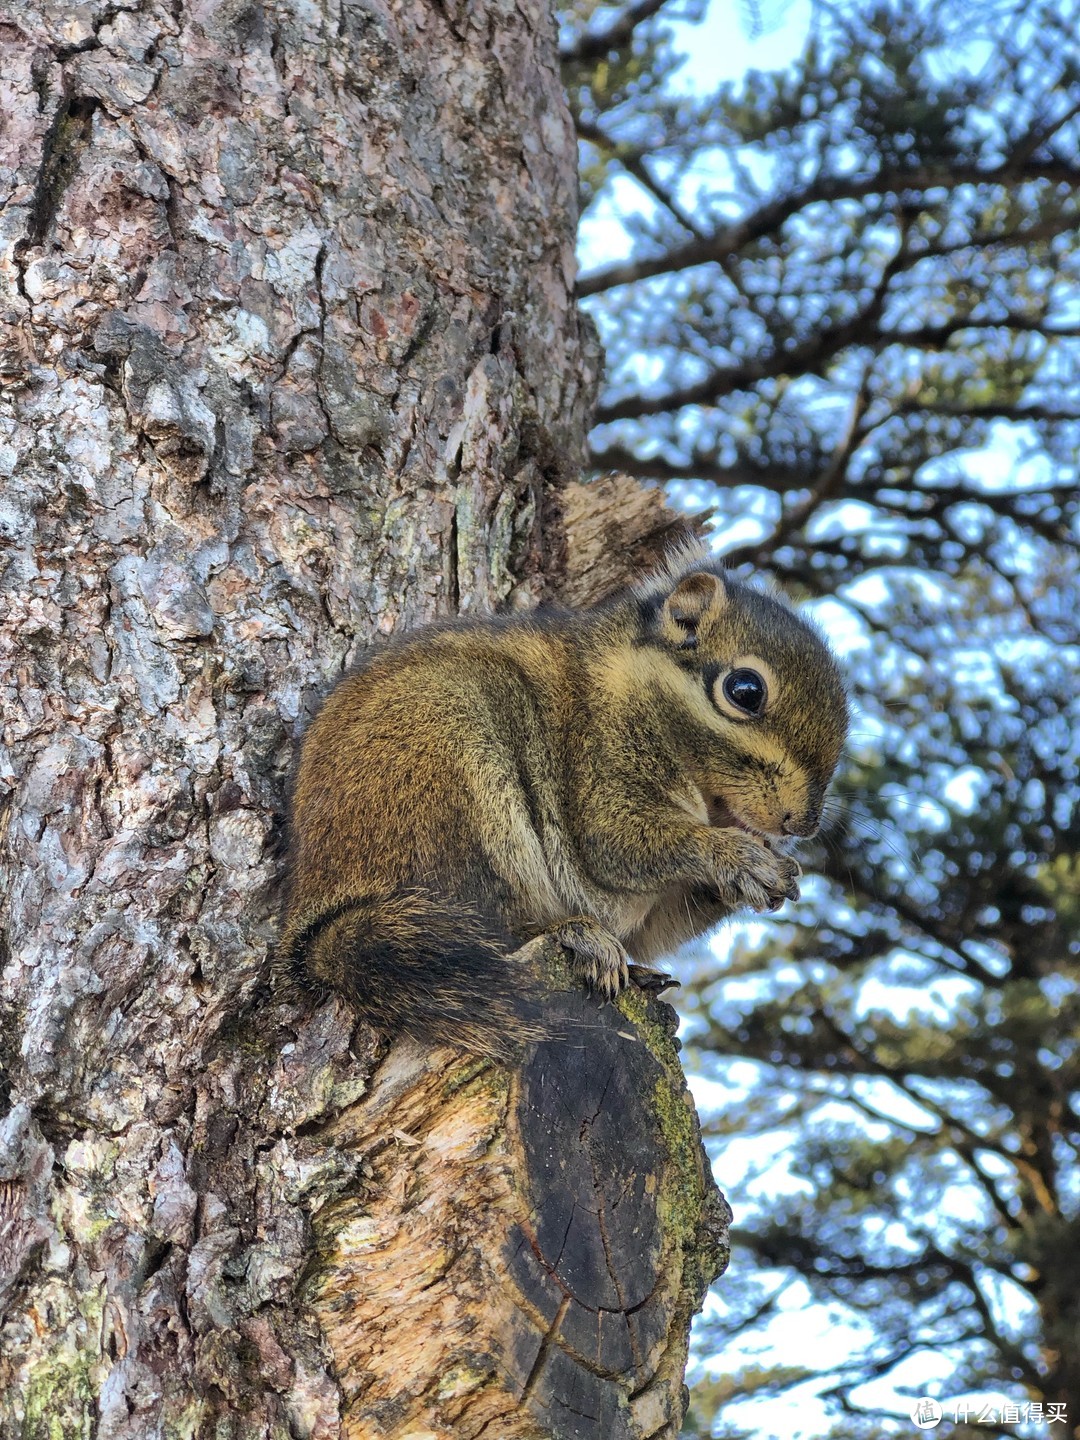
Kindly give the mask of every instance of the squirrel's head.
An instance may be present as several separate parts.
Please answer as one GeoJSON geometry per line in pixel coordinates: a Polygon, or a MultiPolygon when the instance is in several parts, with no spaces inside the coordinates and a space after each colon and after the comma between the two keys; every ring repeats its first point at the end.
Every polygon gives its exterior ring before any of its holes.
{"type": "Polygon", "coordinates": [[[667,730],[705,802],[712,825],[738,827],[773,836],[810,836],[818,829],[825,795],[846,738],[849,716],[846,688],[835,659],[820,633],[783,601],[730,579],[716,562],[700,557],[680,565],[677,560],[635,591],[639,628],[635,646],[640,657],[650,656],[649,705],[664,710],[667,730]]]}

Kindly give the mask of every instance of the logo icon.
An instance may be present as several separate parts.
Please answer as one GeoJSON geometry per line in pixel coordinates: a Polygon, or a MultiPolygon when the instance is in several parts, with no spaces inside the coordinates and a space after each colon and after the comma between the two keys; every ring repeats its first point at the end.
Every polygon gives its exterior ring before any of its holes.
{"type": "Polygon", "coordinates": [[[922,1397],[916,1402],[910,1413],[912,1421],[918,1429],[931,1429],[937,1426],[943,1418],[943,1413],[940,1405],[930,1397],[922,1397]]]}

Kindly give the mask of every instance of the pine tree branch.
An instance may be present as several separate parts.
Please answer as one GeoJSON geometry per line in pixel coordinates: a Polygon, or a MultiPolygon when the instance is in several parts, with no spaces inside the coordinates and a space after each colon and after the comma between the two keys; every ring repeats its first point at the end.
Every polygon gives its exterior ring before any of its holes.
{"type": "Polygon", "coordinates": [[[700,240],[705,238],[704,233],[694,218],[652,174],[640,153],[623,151],[616,142],[598,125],[576,116],[575,123],[579,137],[604,150],[649,194],[668,212],[685,231],[700,240]]]}
{"type": "Polygon", "coordinates": [[[876,1122],[884,1122],[894,1129],[905,1131],[915,1138],[931,1139],[947,1131],[949,1144],[970,1170],[1004,1225],[1012,1232],[1023,1231],[1023,1219],[1013,1215],[991,1179],[979,1166],[976,1148],[989,1149],[1001,1157],[1011,1153],[988,1143],[985,1136],[979,1135],[935,1102],[909,1089],[905,1091],[914,1102],[935,1116],[941,1128],[924,1130],[905,1122],[900,1122],[892,1115],[868,1103],[847,1086],[834,1095],[876,1122]]]}
{"type": "Polygon", "coordinates": [[[787,221],[811,205],[876,196],[911,207],[914,198],[933,190],[952,191],[963,185],[1015,184],[1038,179],[1071,186],[1080,182],[1080,165],[1057,159],[1043,161],[1031,159],[1012,169],[1008,160],[992,168],[970,165],[923,167],[909,171],[883,171],[871,176],[830,176],[817,179],[800,190],[771,199],[749,215],[708,236],[668,250],[664,254],[610,266],[588,273],[578,281],[578,297],[585,298],[621,286],[711,263],[721,263],[754,242],[774,233],[787,221]]]}
{"type": "Polygon", "coordinates": [[[852,892],[874,907],[889,909],[912,929],[944,950],[956,955],[959,963],[953,964],[941,953],[931,957],[954,973],[973,976],[988,988],[999,990],[1007,983],[1008,975],[997,975],[964,948],[965,937],[934,921],[902,896],[894,893],[884,899],[849,871],[845,875],[833,874],[838,883],[847,884],[852,892]]]}
{"type": "Polygon", "coordinates": [[[972,1303],[980,1316],[983,1334],[989,1339],[1009,1367],[1020,1372],[1021,1382],[1039,1393],[1042,1385],[1042,1378],[1019,1347],[1002,1333],[996,1322],[988,1302],[979,1285],[973,1264],[943,1251],[932,1238],[923,1234],[923,1238],[927,1245],[928,1252],[950,1268],[955,1277],[971,1295],[972,1303]]]}
{"type": "Polygon", "coordinates": [[[662,9],[667,0],[638,0],[623,10],[605,29],[593,31],[586,29],[575,40],[559,48],[559,58],[562,65],[587,63],[603,59],[613,51],[617,51],[632,40],[635,29],[662,9]]]}
{"type": "Polygon", "coordinates": [[[707,481],[723,488],[732,488],[747,485],[782,493],[809,485],[814,477],[807,471],[796,472],[779,469],[769,469],[741,460],[728,467],[696,456],[684,464],[672,462],[660,455],[641,457],[626,447],[617,444],[593,451],[592,457],[598,469],[616,469],[639,478],[665,484],[671,481],[707,481]]]}
{"type": "Polygon", "coordinates": [[[1010,153],[1010,163],[1020,165],[1029,161],[1040,148],[1044,145],[1072,119],[1080,113],[1080,99],[1054,120],[1033,123],[1028,132],[1015,143],[1010,153]]]}
{"type": "MultiPolygon", "coordinates": [[[[748,561],[758,567],[765,562],[774,551],[805,527],[822,506],[843,490],[852,457],[861,444],[864,436],[860,429],[860,423],[870,400],[869,387],[872,367],[868,364],[863,367],[862,379],[852,398],[847,420],[827,464],[822,469],[809,493],[802,501],[783,510],[778,522],[770,534],[758,544],[738,547],[729,553],[727,560],[733,566],[748,561]]],[[[887,278],[882,278],[882,290],[887,284],[887,278]]]]}
{"type": "MultiPolygon", "coordinates": [[[[887,1065],[857,1041],[851,1033],[843,1027],[831,1012],[823,1007],[816,1012],[833,1033],[835,1039],[844,1050],[858,1059],[865,1073],[875,1074],[890,1081],[910,1100],[937,1115],[942,1123],[965,1132],[978,1147],[996,1154],[1010,1165],[1019,1175],[1025,1175],[1038,1199],[1039,1207],[1045,1213],[1060,1214],[1060,1208],[1050,1179],[1035,1163],[1020,1152],[1007,1148],[1001,1138],[997,1140],[969,1129],[950,1112],[946,1112],[913,1085],[911,1071],[887,1065]]],[[[984,1074],[974,1077],[952,1068],[946,1070],[939,1066],[930,1066],[923,1062],[918,1078],[951,1080],[957,1078],[974,1079],[1005,1105],[1014,1115],[1019,1110],[1011,1096],[1001,1094],[1001,1087],[991,1083],[992,1078],[984,1074]]]]}
{"type": "MultiPolygon", "coordinates": [[[[911,349],[935,350],[962,333],[979,335],[1003,331],[1045,334],[1054,338],[1074,338],[1080,334],[1080,326],[1052,327],[1026,317],[975,319],[968,313],[910,330],[883,330],[875,327],[883,311],[888,284],[895,276],[926,258],[927,253],[898,252],[885,268],[869,304],[847,320],[809,337],[792,349],[778,350],[761,360],[748,360],[714,367],[702,380],[652,396],[634,395],[598,406],[595,419],[598,425],[626,419],[638,419],[694,405],[712,405],[731,394],[769,379],[798,377],[820,367],[850,346],[861,346],[877,354],[895,344],[911,349]]],[[[895,413],[920,412],[994,417],[994,407],[958,407],[954,410],[924,405],[915,398],[898,406],[895,413]]],[[[1074,412],[1054,413],[1051,407],[1042,407],[1048,414],[1021,418],[1080,419],[1074,412]]],[[[1070,218],[1069,229],[1077,223],[1070,218]]]]}
{"type": "Polygon", "coordinates": [[[1048,404],[991,402],[953,406],[936,403],[924,403],[916,400],[903,402],[897,406],[896,413],[901,415],[915,413],[959,418],[992,419],[1001,419],[1016,423],[1032,422],[1053,424],[1080,422],[1080,408],[1058,407],[1048,404]]]}

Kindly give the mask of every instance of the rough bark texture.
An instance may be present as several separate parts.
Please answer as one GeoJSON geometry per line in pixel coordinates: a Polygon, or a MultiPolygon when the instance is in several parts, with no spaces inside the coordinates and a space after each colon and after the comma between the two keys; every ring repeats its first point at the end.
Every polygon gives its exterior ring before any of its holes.
{"type": "Polygon", "coordinates": [[[666,507],[663,490],[656,486],[646,488],[636,478],[616,471],[586,482],[573,482],[564,486],[558,494],[562,523],[568,537],[566,561],[556,581],[559,599],[572,606],[591,605],[624,584],[628,574],[638,574],[656,564],[671,546],[703,534],[710,510],[691,517],[677,514],[666,507]]]}
{"type": "MultiPolygon", "coordinates": [[[[0,19],[0,508],[3,857],[7,882],[0,1023],[0,1437],[137,1437],[674,1435],[686,1322],[717,1262],[716,1202],[662,1024],[598,1010],[597,1071],[567,1082],[567,1104],[605,1108],[595,1075],[638,1064],[617,1128],[632,1144],[575,1150],[572,1206],[608,1217],[616,1194],[595,1191],[596,1165],[612,1166],[646,1227],[636,1268],[592,1226],[593,1277],[564,1276],[543,1216],[566,1202],[539,1156],[553,1059],[538,1051],[518,1075],[400,1046],[387,1053],[334,1001],[310,1011],[273,990],[275,839],[293,744],[320,692],[367,640],[441,613],[531,603],[559,585],[568,546],[557,487],[579,467],[596,360],[572,306],[574,141],[558,85],[551,20],[540,0],[424,3],[12,3],[0,19]],[[572,1302],[622,1325],[623,1350],[574,1330],[572,1302]],[[412,1271],[386,1268],[395,1230],[412,1271]]],[[[559,1116],[558,1155],[585,1135],[559,1116]]]]}

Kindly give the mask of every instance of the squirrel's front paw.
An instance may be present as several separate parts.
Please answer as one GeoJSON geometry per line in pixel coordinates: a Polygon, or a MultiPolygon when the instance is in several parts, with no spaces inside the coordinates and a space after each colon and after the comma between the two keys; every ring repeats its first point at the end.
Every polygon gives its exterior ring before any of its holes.
{"type": "Polygon", "coordinates": [[[568,952],[573,966],[590,988],[606,999],[613,999],[629,982],[629,955],[617,938],[592,918],[583,916],[568,919],[547,933],[568,952]]]}
{"type": "Polygon", "coordinates": [[[749,908],[760,912],[778,909],[785,899],[795,900],[799,898],[800,865],[792,857],[774,852],[756,838],[729,830],[724,835],[724,843],[713,882],[721,898],[733,908],[749,908]]]}

